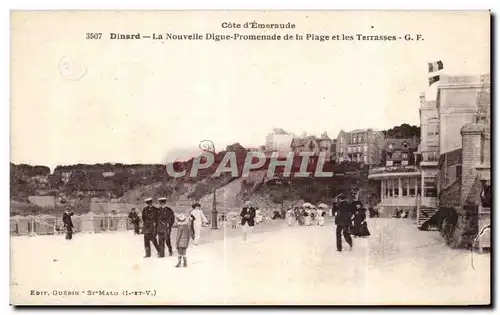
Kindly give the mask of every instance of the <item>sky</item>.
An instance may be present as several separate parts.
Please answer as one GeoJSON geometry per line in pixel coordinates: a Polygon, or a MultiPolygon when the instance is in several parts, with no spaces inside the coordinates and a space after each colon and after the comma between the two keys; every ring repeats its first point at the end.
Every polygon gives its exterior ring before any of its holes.
{"type": "Polygon", "coordinates": [[[271,12],[258,11],[164,12],[59,12],[13,12],[11,18],[11,162],[54,166],[81,163],[163,163],[177,159],[186,159],[197,152],[199,142],[208,138],[214,142],[218,151],[235,142],[251,147],[265,144],[265,136],[276,126],[297,134],[304,132],[320,135],[324,131],[335,138],[339,131],[367,128],[384,129],[405,123],[419,125],[419,94],[426,91],[430,98],[435,91],[427,87],[427,62],[442,60],[447,74],[488,74],[490,66],[489,12],[391,12],[361,11],[323,12],[319,11],[271,12]],[[108,40],[110,32],[147,34],[172,32],[177,34],[206,33],[286,34],[290,33],[391,35],[422,34],[424,41],[371,42],[353,41],[198,41],[108,40]],[[271,30],[221,29],[223,21],[239,22],[256,21],[263,23],[292,22],[297,26],[292,30],[271,30]],[[84,35],[89,32],[103,32],[102,40],[87,40],[84,35]]]}

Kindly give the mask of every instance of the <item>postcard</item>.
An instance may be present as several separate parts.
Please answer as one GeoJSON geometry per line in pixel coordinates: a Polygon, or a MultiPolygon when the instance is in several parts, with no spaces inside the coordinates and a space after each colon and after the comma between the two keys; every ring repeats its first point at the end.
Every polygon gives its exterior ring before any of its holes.
{"type": "Polygon", "coordinates": [[[12,305],[321,305],[344,306],[385,305],[491,305],[491,185],[490,124],[491,12],[485,11],[95,11],[11,11],[10,102],[11,124],[10,197],[10,301],[12,305]]]}

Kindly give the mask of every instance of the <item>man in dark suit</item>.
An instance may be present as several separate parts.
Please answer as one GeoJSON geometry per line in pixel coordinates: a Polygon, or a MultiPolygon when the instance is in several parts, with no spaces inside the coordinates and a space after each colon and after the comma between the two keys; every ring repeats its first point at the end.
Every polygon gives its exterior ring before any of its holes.
{"type": "Polygon", "coordinates": [[[135,208],[132,208],[131,211],[128,216],[131,222],[134,226],[134,234],[136,235],[140,234],[139,227],[140,219],[135,210],[135,208]]]}
{"type": "Polygon", "coordinates": [[[241,226],[242,226],[244,230],[244,234],[243,238],[246,242],[248,235],[248,233],[251,233],[254,225],[255,225],[256,208],[252,207],[249,201],[247,201],[244,206],[240,214],[241,218],[241,226]]]}
{"type": "Polygon", "coordinates": [[[158,213],[157,230],[159,247],[160,251],[159,254],[160,258],[165,256],[165,243],[168,248],[169,252],[169,256],[172,256],[173,254],[171,243],[171,230],[175,220],[174,211],[166,205],[166,198],[159,198],[160,208],[159,206],[158,213]]]}
{"type": "Polygon", "coordinates": [[[351,250],[353,245],[351,236],[350,235],[349,229],[352,224],[353,214],[354,216],[353,206],[347,203],[346,197],[342,195],[339,199],[340,199],[340,203],[338,205],[336,214],[335,219],[336,229],[336,233],[337,251],[342,251],[342,233],[348,245],[350,245],[351,250]]]}
{"type": "Polygon", "coordinates": [[[65,228],[66,230],[66,240],[72,240],[73,228],[74,227],[71,216],[75,215],[74,214],[73,211],[72,213],[68,207],[64,211],[62,220],[65,228]]]}
{"type": "Polygon", "coordinates": [[[143,226],[144,242],[145,252],[145,258],[151,257],[151,242],[154,245],[158,253],[160,253],[159,247],[156,238],[156,226],[158,218],[158,210],[152,204],[152,198],[145,198],[146,206],[143,210],[142,214],[143,226]]]}

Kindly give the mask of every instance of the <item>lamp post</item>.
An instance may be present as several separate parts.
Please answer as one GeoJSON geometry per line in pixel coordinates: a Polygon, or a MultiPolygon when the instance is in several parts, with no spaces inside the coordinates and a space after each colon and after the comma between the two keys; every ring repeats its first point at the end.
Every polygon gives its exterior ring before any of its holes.
{"type": "MultiPolygon", "coordinates": [[[[216,190],[214,187],[213,194],[212,214],[211,225],[211,229],[218,229],[218,225],[217,227],[218,221],[218,214],[216,204],[217,206],[216,195],[216,190]]],[[[199,147],[202,151],[206,152],[210,152],[214,154],[215,155],[216,154],[214,142],[210,140],[204,140],[200,142],[199,147]]]]}

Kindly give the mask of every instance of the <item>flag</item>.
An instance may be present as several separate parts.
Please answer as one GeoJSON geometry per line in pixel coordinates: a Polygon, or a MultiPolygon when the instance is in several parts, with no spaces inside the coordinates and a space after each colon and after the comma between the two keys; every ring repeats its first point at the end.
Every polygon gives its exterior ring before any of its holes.
{"type": "Polygon", "coordinates": [[[443,63],[440,59],[439,61],[431,62],[428,63],[428,72],[430,73],[438,71],[443,69],[443,63]]]}
{"type": "Polygon", "coordinates": [[[439,81],[440,80],[440,76],[438,75],[434,75],[436,76],[432,76],[428,78],[429,83],[429,87],[430,86],[434,83],[439,81]]]}

